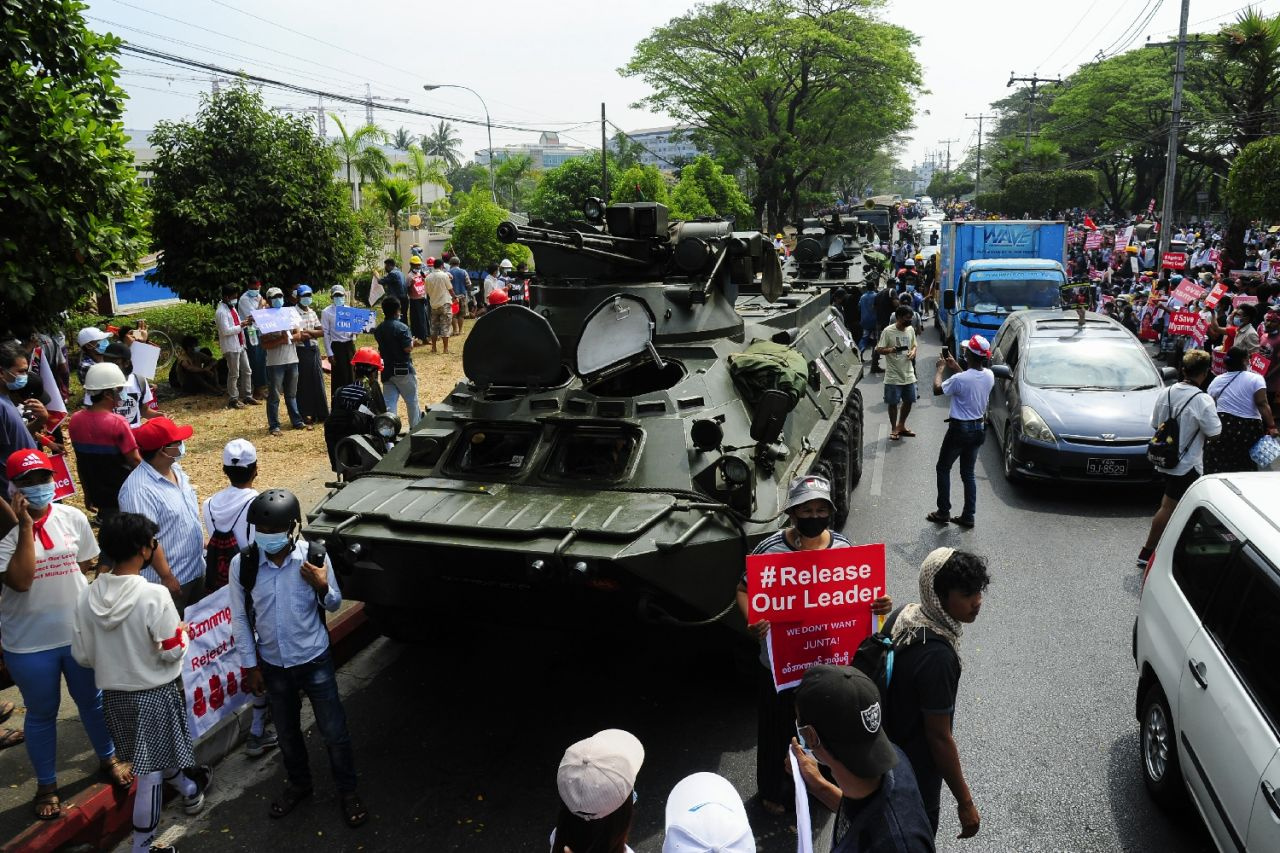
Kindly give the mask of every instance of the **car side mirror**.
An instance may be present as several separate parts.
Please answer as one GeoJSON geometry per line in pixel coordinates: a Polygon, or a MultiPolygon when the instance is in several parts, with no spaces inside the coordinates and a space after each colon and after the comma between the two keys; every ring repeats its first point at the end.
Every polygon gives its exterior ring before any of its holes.
{"type": "Polygon", "coordinates": [[[1178,369],[1166,366],[1161,368],[1161,374],[1163,379],[1167,382],[1176,381],[1179,377],[1178,369]]]}
{"type": "Polygon", "coordinates": [[[1013,373],[1011,368],[1005,364],[993,364],[990,369],[996,378],[1009,380],[1013,378],[1013,373]]]}
{"type": "Polygon", "coordinates": [[[768,444],[776,441],[783,429],[787,415],[791,408],[791,399],[785,392],[775,389],[762,392],[754,410],[750,430],[750,436],[755,442],[768,444]]]}
{"type": "Polygon", "coordinates": [[[956,306],[956,294],[954,290],[946,290],[943,294],[943,302],[946,309],[950,311],[954,311],[956,306]]]}

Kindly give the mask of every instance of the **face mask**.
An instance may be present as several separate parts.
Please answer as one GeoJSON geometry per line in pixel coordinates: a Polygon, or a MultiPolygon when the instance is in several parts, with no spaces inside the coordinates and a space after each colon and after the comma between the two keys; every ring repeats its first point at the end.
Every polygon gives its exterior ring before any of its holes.
{"type": "Polygon", "coordinates": [[[269,555],[278,553],[286,548],[290,543],[290,537],[287,532],[275,533],[267,533],[255,531],[255,542],[262,551],[269,555]]]}
{"type": "Polygon", "coordinates": [[[312,304],[313,298],[309,296],[304,296],[299,299],[299,303],[304,307],[308,307],[312,304]]]}
{"type": "Polygon", "coordinates": [[[284,299],[281,297],[271,298],[271,306],[274,308],[282,308],[284,304],[284,299]]]}
{"type": "Polygon", "coordinates": [[[28,374],[24,373],[20,374],[16,374],[14,379],[6,382],[7,388],[11,390],[21,390],[26,386],[29,378],[28,374]]]}
{"type": "Polygon", "coordinates": [[[176,455],[170,454],[166,449],[166,455],[170,455],[170,458],[176,459],[180,459],[185,456],[185,440],[179,443],[176,455]]]}
{"type": "Polygon", "coordinates": [[[1243,317],[1239,316],[1234,316],[1232,319],[1232,324],[1237,325],[1235,326],[1240,326],[1244,325],[1244,321],[1243,317]]]}
{"type": "Polygon", "coordinates": [[[32,509],[39,511],[45,508],[52,502],[55,491],[55,484],[51,483],[20,487],[20,490],[26,498],[32,509]]]}
{"type": "Polygon", "coordinates": [[[97,343],[97,351],[100,353],[105,353],[110,343],[109,339],[104,338],[97,343]]]}
{"type": "Polygon", "coordinates": [[[245,296],[246,296],[252,299],[257,299],[259,296],[259,290],[253,289],[245,292],[245,296]]]}
{"type": "Polygon", "coordinates": [[[332,299],[332,304],[336,307],[345,307],[345,296],[334,296],[332,299]]]}
{"type": "Polygon", "coordinates": [[[812,516],[810,517],[798,517],[793,521],[796,528],[803,537],[811,539],[820,535],[830,524],[830,516],[812,516]]]}

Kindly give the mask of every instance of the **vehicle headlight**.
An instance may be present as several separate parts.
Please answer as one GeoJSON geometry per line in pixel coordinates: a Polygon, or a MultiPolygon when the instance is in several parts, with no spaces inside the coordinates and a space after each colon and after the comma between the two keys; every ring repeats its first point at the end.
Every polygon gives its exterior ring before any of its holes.
{"type": "Polygon", "coordinates": [[[388,412],[378,414],[374,419],[373,424],[373,428],[378,435],[385,440],[390,441],[400,434],[402,426],[399,415],[388,412]]]}
{"type": "Polygon", "coordinates": [[[1056,443],[1056,437],[1046,423],[1033,408],[1023,405],[1020,411],[1021,431],[1024,436],[1034,440],[1052,444],[1056,443]]]}

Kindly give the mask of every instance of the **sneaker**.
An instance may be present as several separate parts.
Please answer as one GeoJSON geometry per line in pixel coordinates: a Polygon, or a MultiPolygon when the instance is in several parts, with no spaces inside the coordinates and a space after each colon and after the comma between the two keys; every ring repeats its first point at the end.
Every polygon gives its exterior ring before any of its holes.
{"type": "Polygon", "coordinates": [[[202,810],[206,792],[210,789],[213,779],[213,771],[211,765],[200,765],[196,767],[188,768],[183,771],[198,787],[194,795],[182,797],[182,804],[184,812],[188,815],[196,815],[202,810]]]}
{"type": "Polygon", "coordinates": [[[268,750],[278,746],[278,738],[277,734],[273,729],[264,727],[264,733],[260,736],[256,736],[251,733],[248,737],[246,744],[246,753],[249,757],[256,758],[261,756],[268,750]]]}
{"type": "Polygon", "coordinates": [[[1142,548],[1139,552],[1136,562],[1136,566],[1137,568],[1145,571],[1147,569],[1153,552],[1152,549],[1142,548]]]}
{"type": "Polygon", "coordinates": [[[242,402],[247,405],[261,405],[262,401],[251,396],[249,397],[243,398],[242,402]]]}
{"type": "Polygon", "coordinates": [[[227,408],[232,409],[242,409],[246,408],[246,404],[239,400],[232,400],[227,403],[227,408]]]}

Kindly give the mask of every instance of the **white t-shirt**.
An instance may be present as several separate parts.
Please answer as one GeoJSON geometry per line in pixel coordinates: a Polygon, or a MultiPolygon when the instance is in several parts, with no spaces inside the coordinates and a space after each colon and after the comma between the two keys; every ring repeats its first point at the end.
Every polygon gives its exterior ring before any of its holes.
{"type": "Polygon", "coordinates": [[[985,415],[989,397],[994,385],[994,374],[987,367],[979,370],[967,369],[948,378],[942,384],[943,393],[951,397],[950,408],[950,418],[960,420],[981,420],[985,415]]]}
{"type": "MultiPolygon", "coordinates": [[[[142,411],[144,407],[149,409],[154,407],[155,398],[150,384],[135,373],[131,373],[128,377],[120,403],[113,411],[123,417],[133,429],[143,424],[142,411]]],[[[89,392],[84,393],[84,403],[86,407],[92,405],[89,392]]]]}
{"type": "Polygon", "coordinates": [[[1162,393],[1152,413],[1151,424],[1153,429],[1173,415],[1178,412],[1179,436],[1179,450],[1183,453],[1177,465],[1168,469],[1159,469],[1170,475],[1175,476],[1186,474],[1193,468],[1199,471],[1203,470],[1202,461],[1203,445],[1206,438],[1218,435],[1221,431],[1221,422],[1211,397],[1192,385],[1178,383],[1162,393]]]}
{"type": "MultiPolygon", "coordinates": [[[[78,564],[95,559],[99,553],[99,548],[87,518],[80,510],[53,502],[44,529],[54,545],[48,552],[43,548],[38,534],[34,536],[36,566],[31,588],[24,593],[7,587],[0,596],[0,621],[3,649],[10,652],[29,653],[69,646],[72,641],[74,615],[79,593],[89,585],[78,564]]],[[[15,527],[0,542],[0,572],[6,572],[17,547],[19,528],[15,527]]]]}
{"type": "Polygon", "coordinates": [[[1244,418],[1262,419],[1253,398],[1257,391],[1265,389],[1265,379],[1259,374],[1246,370],[1237,372],[1227,372],[1215,378],[1208,387],[1207,392],[1217,400],[1216,406],[1218,413],[1229,414],[1244,418]]]}
{"type": "Polygon", "coordinates": [[[234,524],[233,531],[240,549],[247,548],[253,541],[253,528],[247,521],[247,505],[260,493],[254,489],[229,486],[211,495],[202,505],[202,514],[204,525],[210,536],[216,531],[224,531],[234,524]]]}

